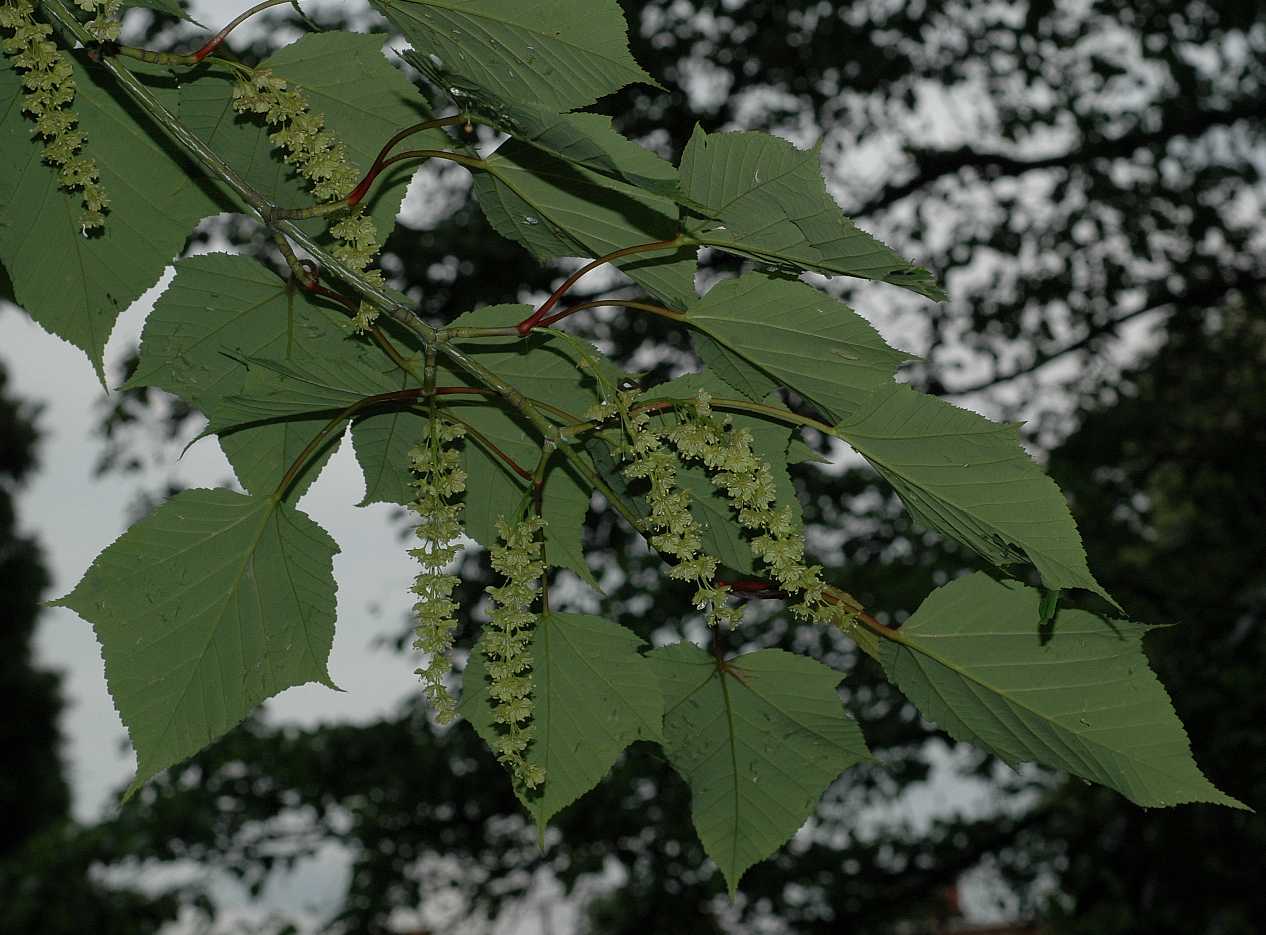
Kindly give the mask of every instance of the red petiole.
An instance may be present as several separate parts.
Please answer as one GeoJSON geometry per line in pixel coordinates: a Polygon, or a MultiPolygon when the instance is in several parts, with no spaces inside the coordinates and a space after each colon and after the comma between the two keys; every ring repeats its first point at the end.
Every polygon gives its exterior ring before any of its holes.
{"type": "Polygon", "coordinates": [[[526,336],[535,328],[542,325],[548,314],[568,291],[582,278],[590,272],[604,265],[626,257],[643,253],[659,251],[677,246],[683,241],[679,236],[674,238],[623,248],[596,259],[575,272],[565,280],[545,302],[517,326],[520,335],[526,336]]]}

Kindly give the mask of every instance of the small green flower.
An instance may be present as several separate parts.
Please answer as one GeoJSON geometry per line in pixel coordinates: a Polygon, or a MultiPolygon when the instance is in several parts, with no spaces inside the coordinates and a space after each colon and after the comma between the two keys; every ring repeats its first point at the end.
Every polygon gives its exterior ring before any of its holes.
{"type": "Polygon", "coordinates": [[[95,18],[87,24],[88,31],[98,40],[102,42],[118,40],[121,24],[120,14],[123,0],[76,0],[77,5],[87,13],[95,14],[95,18]]]}
{"type": "Polygon", "coordinates": [[[826,587],[820,566],[806,564],[803,533],[791,507],[777,504],[777,487],[771,466],[753,450],[751,432],[734,426],[731,418],[714,414],[709,396],[702,391],[682,413],[680,421],[666,435],[684,460],[701,463],[708,470],[711,483],[729,499],[741,527],[749,533],[752,550],[768,569],[771,577],[782,590],[798,596],[790,609],[797,618],[843,626],[841,609],[823,599],[826,587]]]}
{"type": "MultiPolygon", "coordinates": [[[[346,198],[361,179],[361,171],[350,161],[345,144],[325,125],[325,116],[311,112],[303,91],[267,69],[258,69],[248,77],[239,79],[233,90],[233,106],[239,113],[260,115],[268,125],[276,128],[270,135],[270,140],[284,151],[283,159],[308,181],[316,201],[328,203],[346,198]]],[[[329,229],[336,242],[333,251],[338,258],[358,272],[366,270],[382,246],[374,222],[357,205],[329,229]]],[[[376,316],[362,312],[356,319],[357,330],[367,330],[376,316]]]]}
{"type": "Polygon", "coordinates": [[[444,571],[460,552],[456,543],[462,536],[460,496],[465,492],[466,478],[459,454],[450,445],[464,434],[460,427],[433,418],[427,439],[409,453],[418,496],[408,505],[418,516],[415,534],[422,544],[409,551],[422,566],[411,588],[418,598],[413,608],[418,622],[414,648],[428,655],[427,665],[417,671],[422,680],[425,692],[441,723],[449,723],[455,716],[455,705],[445,681],[451,670],[451,655],[458,606],[451,597],[460,579],[444,571]]]}
{"type": "Polygon", "coordinates": [[[493,605],[483,643],[491,685],[489,690],[494,704],[494,720],[501,730],[492,748],[519,783],[529,789],[539,786],[546,779],[542,770],[527,763],[525,753],[533,737],[532,666],[531,646],[537,615],[532,609],[537,593],[537,582],[545,572],[537,536],[545,527],[545,522],[537,516],[511,524],[498,519],[499,544],[491,550],[491,567],[506,579],[502,585],[488,589],[493,605]]]}
{"type": "MultiPolygon", "coordinates": [[[[0,5],[0,30],[10,34],[0,40],[0,46],[21,73],[24,90],[23,111],[35,119],[33,134],[43,139],[43,160],[58,170],[59,187],[69,192],[82,192],[84,208],[79,222],[84,233],[102,227],[110,201],[101,183],[96,162],[81,153],[86,141],[84,134],[77,129],[78,118],[69,108],[76,95],[72,65],[51,39],[52,27],[36,20],[34,0],[5,0],[0,5]]],[[[119,0],[77,0],[80,7],[98,16],[89,26],[98,38],[117,38],[119,0]]]]}
{"type": "Polygon", "coordinates": [[[706,612],[709,626],[736,625],[741,613],[725,604],[726,591],[714,584],[719,560],[703,552],[702,530],[690,510],[690,495],[677,484],[681,459],[667,443],[667,437],[655,427],[648,413],[632,411],[629,405],[634,395],[621,393],[618,405],[630,442],[629,449],[630,462],[623,471],[629,480],[646,480],[650,484],[647,499],[651,509],[648,523],[652,529],[649,543],[661,553],[676,560],[668,573],[671,579],[696,582],[695,603],[698,609],[706,612]]]}

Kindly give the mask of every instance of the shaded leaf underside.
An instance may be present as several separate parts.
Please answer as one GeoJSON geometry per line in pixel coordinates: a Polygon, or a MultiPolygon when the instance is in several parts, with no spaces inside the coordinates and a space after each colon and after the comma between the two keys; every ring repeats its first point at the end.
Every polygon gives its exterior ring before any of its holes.
{"type": "Polygon", "coordinates": [[[813,660],[778,650],[761,650],[722,663],[689,642],[654,650],[649,656],[659,676],[664,694],[664,748],[673,767],[690,785],[693,823],[707,853],[722,871],[733,894],[745,870],[782,846],[810,815],[825,787],[868,754],[858,725],[845,714],[836,689],[842,675],[813,660]]]}
{"type": "Polygon", "coordinates": [[[628,47],[627,28],[619,6],[614,0],[542,0],[528,4],[515,0],[372,0],[373,5],[398,27],[413,46],[428,77],[463,103],[462,88],[474,86],[503,101],[529,101],[559,113],[582,107],[633,82],[655,83],[634,61],[628,47]]]}
{"type": "MultiPolygon", "coordinates": [[[[515,790],[542,830],[555,814],[598,784],[624,749],[635,740],[659,740],[663,697],[653,667],[638,651],[643,642],[632,631],[594,616],[550,613],[538,621],[533,643],[533,687],[535,737],[527,753],[528,761],[545,771],[545,783],[539,790],[515,790]]],[[[460,712],[489,744],[496,738],[484,656],[477,648],[466,667],[460,712]]]]}
{"type": "Polygon", "coordinates": [[[834,430],[867,460],[892,485],[916,520],[968,546],[995,565],[1003,568],[1028,561],[1037,567],[1047,588],[1084,588],[1113,601],[1090,573],[1078,530],[1060,489],[1022,449],[1015,425],[1001,425],[900,384],[876,389],[863,411],[834,430]]]}
{"type": "Polygon", "coordinates": [[[1061,610],[1055,618],[1052,638],[1044,643],[1039,634],[1039,592],[1015,582],[1000,582],[977,572],[934,591],[881,651],[885,671],[920,710],[959,740],[979,743],[1013,766],[1023,761],[1037,761],[1112,788],[1141,806],[1161,806],[1197,801],[1244,807],[1212,786],[1194,762],[1185,732],[1161,683],[1149,669],[1141,644],[1147,627],[1124,620],[1108,621],[1082,610],[1061,610]]]}
{"type": "Polygon", "coordinates": [[[946,297],[930,275],[855,226],[841,211],[825,187],[818,150],[800,151],[788,142],[767,134],[751,132],[708,134],[698,127],[682,157],[680,168],[684,193],[704,208],[708,219],[694,221],[692,227],[703,243],[786,268],[811,270],[830,275],[846,275],[892,283],[937,300],[946,297]]]}
{"type": "Polygon", "coordinates": [[[913,358],[890,347],[867,321],[847,306],[804,282],[754,272],[719,284],[689,310],[688,321],[760,371],[754,375],[733,359],[721,359],[722,375],[761,402],[772,387],[766,374],[809,400],[833,422],[851,414],[868,401],[869,391],[892,381],[898,365],[913,358]],[[738,373],[726,373],[727,365],[738,373]]]}
{"type": "Polygon", "coordinates": [[[262,497],[249,497],[222,490],[186,490],[166,502],[99,555],[75,590],[58,602],[94,625],[103,652],[109,689],[138,755],[138,772],[129,793],[158,772],[197,752],[241,721],[252,708],[283,689],[313,681],[333,687],[327,669],[335,622],[334,541],[305,514],[262,497]]]}
{"type": "Polygon", "coordinates": [[[38,324],[84,351],[104,383],[103,352],[118,315],[157,281],[199,220],[222,209],[190,174],[189,167],[162,147],[162,133],[119,103],[72,57],[77,94],[73,107],[111,203],[104,229],[85,237],[81,230],[82,196],[59,189],[56,171],[42,160],[41,143],[32,137],[33,121],[23,113],[21,81],[7,56],[0,56],[0,233],[0,258],[12,279],[16,300],[38,324]]]}

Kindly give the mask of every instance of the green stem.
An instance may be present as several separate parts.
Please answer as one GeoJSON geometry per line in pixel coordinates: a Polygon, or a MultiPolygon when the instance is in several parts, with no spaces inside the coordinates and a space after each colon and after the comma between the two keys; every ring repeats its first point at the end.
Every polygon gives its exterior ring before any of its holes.
{"type": "MultiPolygon", "coordinates": [[[[897,629],[884,625],[864,610],[849,610],[851,617],[850,623],[842,629],[847,633],[866,654],[880,662],[881,641],[895,642],[901,645],[909,645],[909,640],[897,629]]],[[[827,594],[835,593],[847,597],[855,606],[861,607],[850,595],[833,588],[827,588],[827,594]]]]}
{"type": "MultiPolygon", "coordinates": [[[[532,477],[532,503],[536,516],[543,521],[543,494],[546,474],[549,463],[557,448],[553,442],[547,441],[543,447],[541,456],[532,477]]],[[[541,577],[541,589],[542,611],[545,615],[550,613],[549,586],[549,568],[546,552],[547,531],[542,531],[541,536],[541,545],[540,552],[543,569],[541,577]]]]}
{"type": "Polygon", "coordinates": [[[404,358],[399,351],[378,325],[371,325],[368,330],[371,337],[379,347],[398,368],[412,376],[425,385],[426,375],[425,370],[419,370],[416,364],[404,358]]]}
{"type": "Polygon", "coordinates": [[[502,397],[514,408],[524,415],[545,439],[555,443],[559,441],[559,428],[543,416],[535,405],[518,390],[495,373],[476,361],[464,351],[454,346],[449,341],[443,341],[435,345],[439,353],[460,369],[464,370],[502,397]]]}
{"type": "Polygon", "coordinates": [[[523,479],[530,482],[533,478],[533,474],[525,468],[518,464],[511,456],[489,439],[469,422],[456,414],[450,409],[444,409],[441,415],[442,418],[460,426],[483,447],[523,479]]]}
{"type": "Polygon", "coordinates": [[[281,502],[307,463],[327,440],[335,429],[341,427],[345,421],[365,407],[365,401],[359,401],[344,409],[325,425],[293,461],[272,495],[272,500],[277,503],[281,502]]]}
{"type": "Polygon", "coordinates": [[[191,55],[194,63],[200,62],[218,48],[235,28],[247,19],[266,9],[284,4],[289,4],[293,0],[265,0],[243,12],[191,55]]]}
{"type": "Polygon", "coordinates": [[[598,299],[573,306],[541,320],[536,327],[549,327],[574,314],[585,310],[602,307],[621,307],[645,312],[674,321],[680,322],[686,319],[685,312],[650,303],[617,299],[598,299]]]}
{"type": "MultiPolygon", "coordinates": [[[[538,407],[521,393],[447,341],[442,341],[436,345],[439,352],[460,368],[465,370],[481,382],[495,390],[513,407],[523,414],[543,436],[547,440],[558,444],[558,449],[582,478],[606,497],[609,503],[639,532],[643,531],[643,521],[603,479],[585,458],[569,444],[559,444],[561,437],[559,428],[546,420],[541,414],[538,407]]],[[[588,425],[593,423],[572,423],[588,425]]]]}
{"type": "Polygon", "coordinates": [[[437,338],[442,341],[484,338],[507,337],[522,338],[516,326],[501,327],[479,328],[474,327],[442,328],[437,331],[437,338]]]}
{"type": "Polygon", "coordinates": [[[317,282],[319,277],[312,274],[297,256],[288,240],[279,233],[274,232],[273,239],[291,272],[292,276],[306,291],[317,282]]]}

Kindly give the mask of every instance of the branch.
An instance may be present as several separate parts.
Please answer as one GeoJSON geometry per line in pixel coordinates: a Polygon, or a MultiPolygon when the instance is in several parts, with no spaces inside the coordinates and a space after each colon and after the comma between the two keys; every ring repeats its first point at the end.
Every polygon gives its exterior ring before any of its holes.
{"type": "MultiPolygon", "coordinates": [[[[163,105],[131,71],[107,55],[99,60],[123,90],[171,139],[211,177],[230,187],[271,231],[294,241],[351,289],[418,337],[431,354],[438,353],[488,388],[447,388],[449,392],[496,394],[521,413],[544,437],[541,471],[555,448],[588,483],[606,497],[609,503],[640,532],[644,532],[642,520],[570,443],[563,443],[559,427],[544,417],[540,409],[516,388],[452,344],[447,333],[439,334],[409,309],[322,248],[293,223],[277,218],[278,207],[244,180],[215,150],[208,146],[163,105]]],[[[272,495],[278,501],[284,496],[309,458],[341,423],[371,405],[415,399],[425,391],[407,390],[361,400],[338,413],[316,436],[290,467],[272,495]]],[[[671,248],[685,242],[681,235],[672,239],[629,247],[598,259],[570,276],[534,314],[516,327],[520,335],[526,336],[582,276],[599,266],[627,256],[671,248]]],[[[87,48],[96,41],[61,0],[40,0],[50,16],[67,33],[87,48]]],[[[797,424],[829,430],[823,423],[735,399],[731,408],[767,413],[797,424]]],[[[301,283],[307,283],[306,270],[286,244],[287,261],[301,283]]],[[[407,153],[395,158],[415,158],[417,154],[407,153]]],[[[279,4],[269,1],[253,9],[279,4]]],[[[533,477],[534,487],[539,487],[539,477],[533,477]]],[[[381,168],[393,162],[390,158],[382,163],[381,168]]]]}
{"type": "Polygon", "coordinates": [[[295,2],[295,0],[263,0],[234,19],[219,32],[193,53],[162,52],[112,43],[108,44],[109,52],[149,63],[169,65],[196,65],[215,52],[233,30],[244,21],[257,13],[272,7],[295,2]]]}
{"type": "Polygon", "coordinates": [[[991,377],[971,384],[946,390],[945,395],[959,396],[977,393],[1034,373],[1053,362],[1087,347],[1100,338],[1114,333],[1127,322],[1170,305],[1205,305],[1218,301],[1230,293],[1255,288],[1266,287],[1266,276],[1243,274],[1229,281],[1207,283],[1182,295],[1169,294],[1159,297],[1137,309],[1104,323],[1094,325],[1080,338],[1054,350],[1037,354],[1031,362],[1008,373],[991,377]]]}
{"type": "Polygon", "coordinates": [[[1100,159],[1127,156],[1140,148],[1158,145],[1174,137],[1198,135],[1211,128],[1231,124],[1243,119],[1266,117],[1266,99],[1254,96],[1225,109],[1200,111],[1193,108],[1179,117],[1165,120],[1157,130],[1136,130],[1115,138],[1090,141],[1079,147],[1057,155],[1033,159],[1024,159],[1000,153],[980,152],[966,145],[952,150],[913,150],[917,168],[914,177],[899,183],[890,183],[851,213],[860,217],[882,210],[941,179],[967,168],[981,169],[988,177],[1018,175],[1037,170],[1072,166],[1100,159]]]}

